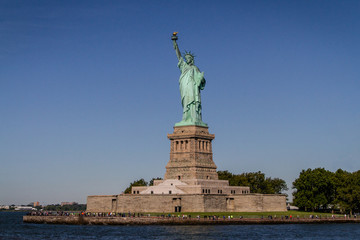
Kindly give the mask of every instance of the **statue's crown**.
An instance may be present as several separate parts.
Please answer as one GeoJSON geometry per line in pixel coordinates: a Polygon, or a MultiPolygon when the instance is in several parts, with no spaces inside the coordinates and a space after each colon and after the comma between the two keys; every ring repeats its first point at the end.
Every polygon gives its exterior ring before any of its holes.
{"type": "Polygon", "coordinates": [[[187,55],[192,56],[190,57],[195,58],[195,55],[190,51],[186,51],[185,49],[184,55],[183,53],[184,57],[187,55]]]}

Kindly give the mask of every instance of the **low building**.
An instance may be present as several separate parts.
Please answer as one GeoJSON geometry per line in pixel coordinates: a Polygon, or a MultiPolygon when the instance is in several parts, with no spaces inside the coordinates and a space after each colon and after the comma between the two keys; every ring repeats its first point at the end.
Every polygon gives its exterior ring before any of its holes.
{"type": "Polygon", "coordinates": [[[36,208],[29,206],[15,206],[15,209],[13,210],[18,211],[27,211],[38,210],[36,208]]]}

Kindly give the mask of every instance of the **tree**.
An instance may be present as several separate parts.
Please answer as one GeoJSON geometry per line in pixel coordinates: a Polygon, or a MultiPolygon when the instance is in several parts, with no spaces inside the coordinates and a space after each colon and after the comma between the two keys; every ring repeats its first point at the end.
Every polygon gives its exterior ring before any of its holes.
{"type": "Polygon", "coordinates": [[[48,205],[43,208],[44,210],[49,211],[85,211],[86,209],[86,204],[79,204],[65,205],[61,206],[60,204],[51,204],[53,205],[48,205]]]}
{"type": "Polygon", "coordinates": [[[134,186],[146,186],[149,184],[142,178],[139,180],[137,180],[131,183],[129,187],[125,189],[124,193],[131,193],[131,188],[134,186]]]}
{"type": "Polygon", "coordinates": [[[265,174],[260,171],[256,172],[245,173],[239,174],[233,174],[226,170],[227,171],[218,171],[218,175],[220,180],[228,180],[230,186],[249,186],[251,192],[255,193],[270,194],[279,194],[283,191],[289,190],[288,189],[285,181],[279,178],[275,178],[273,179],[269,177],[266,179],[265,174]]]}
{"type": "Polygon", "coordinates": [[[44,207],[44,210],[49,211],[60,211],[60,206],[61,208],[60,204],[50,204],[52,205],[48,205],[44,207]]]}
{"type": "Polygon", "coordinates": [[[283,179],[277,178],[272,179],[270,178],[266,180],[269,181],[270,185],[272,190],[271,191],[276,194],[280,194],[284,191],[287,191],[288,189],[286,182],[283,179]]]}
{"type": "Polygon", "coordinates": [[[233,174],[226,170],[224,171],[219,171],[218,172],[217,171],[218,175],[219,180],[230,180],[233,176],[233,174]]]}
{"type": "Polygon", "coordinates": [[[162,178],[160,177],[156,177],[158,178],[152,178],[149,183],[149,186],[153,186],[154,180],[162,180],[162,178]]]}
{"type": "Polygon", "coordinates": [[[271,190],[270,184],[265,178],[265,174],[259,171],[259,172],[248,173],[244,173],[247,178],[250,185],[251,192],[256,193],[265,193],[263,194],[269,193],[273,193],[271,190]]]}
{"type": "Polygon", "coordinates": [[[338,169],[335,173],[334,179],[336,187],[336,191],[335,204],[339,207],[341,212],[350,212],[351,215],[353,211],[360,211],[360,171],[352,173],[347,172],[342,170],[343,169],[338,169]]]}
{"type": "Polygon", "coordinates": [[[334,174],[331,172],[322,168],[317,168],[313,170],[310,168],[306,170],[302,170],[299,176],[293,183],[293,189],[297,189],[293,193],[293,203],[301,209],[307,210],[309,209],[313,210],[327,209],[331,203],[332,204],[334,200],[335,192],[334,174]]]}

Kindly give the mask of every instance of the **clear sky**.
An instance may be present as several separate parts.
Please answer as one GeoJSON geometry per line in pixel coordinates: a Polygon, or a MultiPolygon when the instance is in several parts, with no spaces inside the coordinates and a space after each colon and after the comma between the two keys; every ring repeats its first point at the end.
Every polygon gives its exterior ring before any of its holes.
{"type": "Polygon", "coordinates": [[[25,204],[35,201],[46,204],[74,201],[85,203],[88,195],[121,193],[131,181],[141,178],[163,177],[169,157],[170,145],[166,135],[172,132],[174,124],[181,120],[182,112],[178,82],[180,74],[175,53],[170,38],[173,31],[179,32],[178,43],[181,51],[190,50],[196,54],[195,64],[205,73],[207,84],[202,94],[203,120],[216,137],[213,143],[214,160],[219,169],[236,173],[262,171],[266,176],[284,178],[290,188],[302,169],[321,167],[334,171],[340,168],[352,172],[360,169],[360,1],[159,1],[28,1],[0,0],[0,204],[25,204]]]}

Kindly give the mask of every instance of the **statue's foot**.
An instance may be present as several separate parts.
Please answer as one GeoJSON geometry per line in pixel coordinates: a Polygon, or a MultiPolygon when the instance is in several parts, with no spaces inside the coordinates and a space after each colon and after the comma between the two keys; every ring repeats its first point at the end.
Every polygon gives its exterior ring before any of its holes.
{"type": "Polygon", "coordinates": [[[183,119],[183,121],[176,123],[175,126],[186,126],[193,125],[207,127],[209,126],[205,123],[201,121],[184,121],[183,119]]]}

